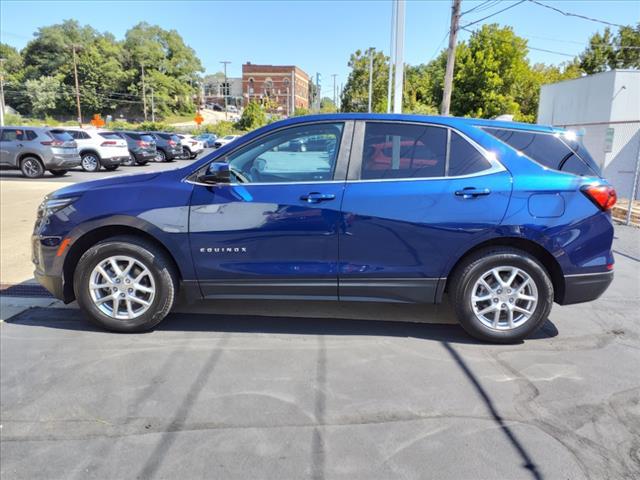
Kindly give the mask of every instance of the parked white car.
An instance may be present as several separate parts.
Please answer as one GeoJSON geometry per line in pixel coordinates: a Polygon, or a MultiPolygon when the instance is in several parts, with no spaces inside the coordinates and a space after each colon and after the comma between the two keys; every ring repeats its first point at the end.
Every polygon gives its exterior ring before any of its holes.
{"type": "Polygon", "coordinates": [[[203,142],[194,138],[192,135],[184,134],[180,134],[177,136],[181,139],[181,143],[183,150],[183,158],[188,159],[194,159],[203,151],[205,147],[203,142]]]}
{"type": "Polygon", "coordinates": [[[88,172],[98,172],[102,166],[109,171],[116,170],[119,166],[127,161],[129,157],[127,142],[116,133],[110,131],[93,129],[71,128],[66,127],[65,131],[71,135],[77,144],[78,149],[81,159],[81,165],[82,169],[88,172]]]}
{"type": "Polygon", "coordinates": [[[221,138],[217,139],[214,145],[214,148],[219,148],[235,140],[241,136],[239,135],[228,135],[221,138]]]}

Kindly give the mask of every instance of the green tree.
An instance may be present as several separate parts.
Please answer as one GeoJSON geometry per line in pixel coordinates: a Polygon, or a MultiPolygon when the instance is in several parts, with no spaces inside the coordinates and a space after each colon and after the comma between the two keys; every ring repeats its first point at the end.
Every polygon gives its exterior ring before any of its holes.
{"type": "Polygon", "coordinates": [[[624,68],[640,68],[640,22],[635,27],[631,26],[624,26],[619,28],[618,32],[614,35],[609,27],[606,27],[602,33],[598,32],[592,35],[589,40],[589,45],[579,57],[580,67],[585,73],[590,74],[602,72],[609,69],[624,68]]]}
{"type": "Polygon", "coordinates": [[[49,76],[44,76],[38,79],[28,79],[25,85],[26,89],[26,94],[29,100],[31,110],[35,115],[44,116],[54,111],[59,95],[61,84],[57,78],[49,76]]]}
{"type": "Polygon", "coordinates": [[[267,117],[263,108],[258,102],[252,101],[245,107],[239,120],[236,124],[236,127],[241,130],[245,130],[249,131],[260,127],[267,124],[267,117]]]}
{"type": "Polygon", "coordinates": [[[5,94],[5,104],[14,108],[20,111],[24,111],[28,109],[29,102],[23,91],[24,75],[23,60],[21,54],[13,47],[4,43],[0,43],[0,58],[5,60],[0,63],[0,73],[3,77],[5,94]]]}
{"type": "Polygon", "coordinates": [[[370,48],[365,51],[358,50],[351,56],[348,64],[351,69],[348,79],[342,93],[341,100],[341,110],[347,112],[366,112],[368,107],[369,69],[369,64],[371,56],[373,56],[373,77],[372,100],[372,108],[374,112],[385,112],[387,103],[388,59],[383,53],[373,48],[370,48]]]}
{"type": "Polygon", "coordinates": [[[337,108],[332,99],[328,97],[323,97],[320,102],[320,112],[325,113],[333,113],[337,111],[337,108]]]}

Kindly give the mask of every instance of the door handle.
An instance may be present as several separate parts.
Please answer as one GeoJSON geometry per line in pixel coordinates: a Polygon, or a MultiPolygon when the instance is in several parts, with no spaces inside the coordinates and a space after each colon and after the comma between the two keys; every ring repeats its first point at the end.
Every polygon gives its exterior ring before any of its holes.
{"type": "Polygon", "coordinates": [[[469,199],[488,195],[491,193],[490,189],[486,188],[465,187],[461,190],[455,191],[455,196],[460,196],[464,199],[469,199]]]}
{"type": "Polygon", "coordinates": [[[317,192],[312,192],[307,194],[300,197],[300,199],[309,203],[318,203],[324,201],[328,201],[336,199],[334,194],[325,194],[317,192]]]}

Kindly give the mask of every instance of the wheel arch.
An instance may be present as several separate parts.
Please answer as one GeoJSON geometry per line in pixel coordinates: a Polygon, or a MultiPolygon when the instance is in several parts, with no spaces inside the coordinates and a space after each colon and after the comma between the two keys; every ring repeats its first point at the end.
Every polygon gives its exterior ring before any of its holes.
{"type": "Polygon", "coordinates": [[[98,157],[98,160],[102,160],[101,156],[97,150],[93,148],[88,147],[81,150],[80,149],[79,155],[81,156],[89,153],[94,154],[98,157]]]}
{"type": "Polygon", "coordinates": [[[449,283],[454,276],[453,274],[460,265],[464,259],[480,250],[492,247],[509,247],[519,249],[528,253],[538,260],[547,271],[551,279],[554,290],[554,301],[557,302],[564,297],[565,284],[564,277],[561,266],[552,254],[537,242],[521,237],[499,237],[484,241],[472,247],[461,255],[450,270],[445,286],[444,291],[447,292],[449,288],[449,283]]]}
{"type": "Polygon", "coordinates": [[[92,246],[101,241],[112,237],[124,235],[137,237],[151,243],[162,251],[170,261],[177,277],[179,285],[183,278],[183,274],[170,250],[156,237],[148,232],[129,225],[116,224],[97,227],[84,233],[72,243],[65,257],[63,265],[63,291],[65,304],[75,300],[75,294],[73,290],[73,276],[78,263],[83,253],[92,246]]]}
{"type": "Polygon", "coordinates": [[[42,164],[45,169],[43,158],[39,154],[32,152],[23,152],[18,156],[17,161],[17,166],[20,167],[23,160],[29,157],[32,157],[37,159],[42,164]]]}

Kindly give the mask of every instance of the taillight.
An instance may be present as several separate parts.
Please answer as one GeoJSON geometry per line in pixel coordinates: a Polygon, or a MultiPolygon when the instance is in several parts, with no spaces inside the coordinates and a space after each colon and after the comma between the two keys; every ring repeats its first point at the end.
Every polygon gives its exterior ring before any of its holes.
{"type": "Polygon", "coordinates": [[[197,142],[195,141],[190,141],[191,145],[197,145],[197,142]]]}
{"type": "Polygon", "coordinates": [[[65,142],[58,140],[51,140],[49,141],[44,141],[40,142],[41,144],[46,146],[61,147],[63,146],[65,142]]]}
{"type": "Polygon", "coordinates": [[[146,148],[149,147],[149,142],[144,141],[140,140],[139,140],[136,142],[138,146],[142,148],[146,148]]]}
{"type": "Polygon", "coordinates": [[[168,142],[171,147],[172,145],[172,147],[176,145],[176,142],[172,140],[169,140],[168,142]]]}
{"type": "Polygon", "coordinates": [[[117,144],[117,142],[115,141],[105,141],[101,143],[102,148],[103,147],[116,146],[117,144]]]}
{"type": "Polygon", "coordinates": [[[612,186],[606,185],[585,185],[580,190],[597,206],[604,211],[611,209],[615,204],[617,200],[616,190],[612,186]]]}

